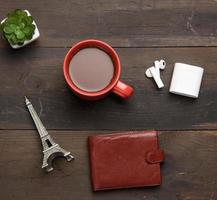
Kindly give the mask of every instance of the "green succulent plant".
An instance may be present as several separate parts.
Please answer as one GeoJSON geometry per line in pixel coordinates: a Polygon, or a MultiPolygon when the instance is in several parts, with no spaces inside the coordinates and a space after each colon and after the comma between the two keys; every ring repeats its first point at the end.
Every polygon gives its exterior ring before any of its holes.
{"type": "Polygon", "coordinates": [[[28,16],[27,12],[24,11],[19,9],[17,9],[10,13],[9,12],[6,19],[1,25],[1,29],[3,32],[4,37],[13,45],[21,45],[25,42],[24,41],[32,39],[36,27],[33,23],[33,19],[32,16],[28,16]]]}

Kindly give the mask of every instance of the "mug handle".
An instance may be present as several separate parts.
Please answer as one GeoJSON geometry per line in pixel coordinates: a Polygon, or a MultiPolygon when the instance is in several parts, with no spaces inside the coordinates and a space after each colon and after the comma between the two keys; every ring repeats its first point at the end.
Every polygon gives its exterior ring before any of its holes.
{"type": "Polygon", "coordinates": [[[126,99],[130,97],[131,95],[132,97],[133,91],[134,91],[132,87],[126,84],[119,80],[116,85],[113,89],[112,92],[124,99],[126,99]]]}

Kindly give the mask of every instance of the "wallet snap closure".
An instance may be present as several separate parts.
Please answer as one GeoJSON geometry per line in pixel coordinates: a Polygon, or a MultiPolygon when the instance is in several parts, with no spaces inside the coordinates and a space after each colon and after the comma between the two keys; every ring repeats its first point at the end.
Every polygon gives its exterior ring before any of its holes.
{"type": "Polygon", "coordinates": [[[146,156],[146,161],[151,164],[159,163],[164,161],[164,151],[160,149],[159,150],[148,152],[146,156]]]}

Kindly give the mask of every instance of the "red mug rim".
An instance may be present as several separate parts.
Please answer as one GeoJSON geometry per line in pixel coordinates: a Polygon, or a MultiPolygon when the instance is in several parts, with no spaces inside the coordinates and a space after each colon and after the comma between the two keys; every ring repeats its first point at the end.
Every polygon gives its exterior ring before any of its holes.
{"type": "Polygon", "coordinates": [[[64,59],[63,70],[65,79],[70,88],[78,94],[91,97],[94,97],[103,95],[111,91],[115,86],[119,80],[120,76],[121,67],[120,64],[120,60],[117,54],[113,48],[111,46],[104,42],[99,40],[91,39],[87,39],[89,40],[84,40],[77,43],[68,51],[64,59]],[[87,48],[89,47],[93,47],[98,48],[106,52],[111,58],[112,59],[115,71],[111,83],[103,89],[99,91],[94,92],[90,92],[83,90],[79,88],[75,85],[70,77],[69,72],[69,65],[71,60],[76,53],[82,49],[87,48]]]}

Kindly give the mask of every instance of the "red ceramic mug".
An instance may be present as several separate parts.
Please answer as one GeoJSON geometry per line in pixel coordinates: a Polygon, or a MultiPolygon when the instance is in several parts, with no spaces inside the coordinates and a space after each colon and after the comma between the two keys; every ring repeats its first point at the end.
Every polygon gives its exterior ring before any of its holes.
{"type": "Polygon", "coordinates": [[[113,48],[109,45],[104,42],[98,40],[90,39],[89,40],[85,40],[78,43],[73,46],[68,52],[65,57],[63,66],[64,76],[67,83],[73,92],[78,96],[84,99],[89,100],[96,100],[100,99],[104,97],[108,94],[112,92],[116,94],[124,99],[126,99],[132,95],[133,93],[133,88],[120,81],[120,77],[121,67],[120,60],[117,54],[113,48]],[[108,86],[101,90],[96,92],[91,92],[82,90],[75,85],[70,77],[69,72],[69,66],[70,62],[73,58],[73,56],[81,50],[89,47],[98,48],[102,50],[108,54],[111,58],[113,62],[114,68],[114,74],[112,80],[108,86]]]}

